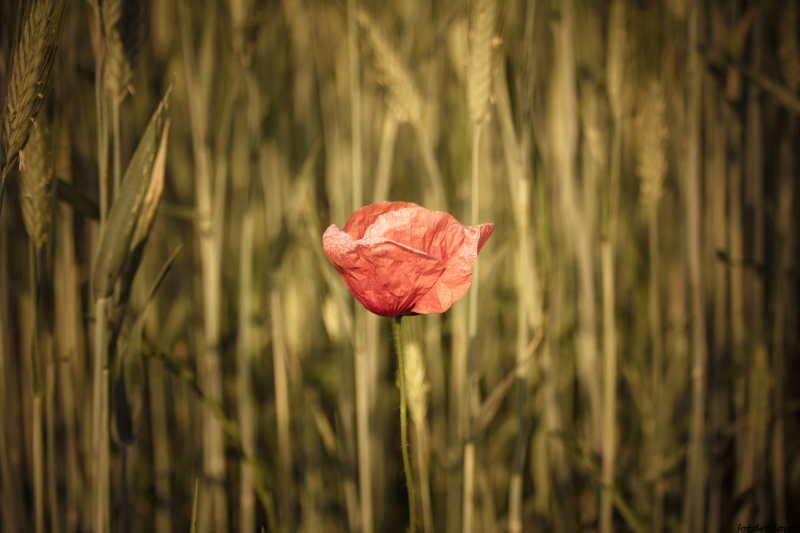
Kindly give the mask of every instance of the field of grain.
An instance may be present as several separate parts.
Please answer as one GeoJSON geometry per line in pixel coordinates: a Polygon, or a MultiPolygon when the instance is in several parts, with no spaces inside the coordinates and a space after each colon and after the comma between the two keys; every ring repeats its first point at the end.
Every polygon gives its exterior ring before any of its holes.
{"type": "Polygon", "coordinates": [[[444,0],[439,2],[354,0],[0,0],[0,173],[0,532],[19,532],[426,532],[458,533],[800,531],[800,421],[800,293],[797,245],[800,157],[800,0],[444,0]],[[463,225],[493,222],[495,231],[478,256],[469,292],[444,313],[403,317],[412,511],[402,453],[397,362],[391,319],[372,315],[355,300],[322,250],[322,233],[364,205],[388,199],[450,212],[463,225]]]}

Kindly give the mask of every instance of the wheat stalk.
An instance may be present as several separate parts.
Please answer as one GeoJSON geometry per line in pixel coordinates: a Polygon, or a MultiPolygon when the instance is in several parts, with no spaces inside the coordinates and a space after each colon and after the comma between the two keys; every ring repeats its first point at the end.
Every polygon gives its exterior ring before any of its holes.
{"type": "Polygon", "coordinates": [[[624,0],[614,0],[611,5],[610,19],[609,23],[606,78],[606,89],[610,106],[615,118],[622,116],[622,103],[624,60],[626,36],[626,16],[624,0]]]}
{"type": "Polygon", "coordinates": [[[426,366],[422,356],[422,352],[418,342],[415,340],[408,343],[406,358],[407,392],[409,413],[414,424],[416,442],[415,453],[420,482],[420,497],[423,514],[423,530],[428,533],[434,532],[433,525],[428,463],[427,426],[426,422],[428,406],[427,396],[431,385],[426,378],[426,366]]]}
{"type": "Polygon", "coordinates": [[[49,132],[43,124],[35,124],[25,149],[20,152],[20,201],[24,224],[37,253],[49,239],[53,207],[53,174],[52,157],[49,142],[49,132]]]}
{"type": "Polygon", "coordinates": [[[396,115],[399,122],[408,122],[414,126],[425,166],[430,176],[435,198],[435,206],[440,209],[446,209],[445,195],[441,175],[423,120],[426,109],[425,101],[416,86],[410,73],[404,66],[395,50],[383,36],[379,27],[364,10],[359,9],[357,15],[358,22],[364,31],[367,48],[371,50],[374,67],[378,81],[387,90],[387,103],[396,115]]]}
{"type": "MultiPolygon", "coordinates": [[[[660,269],[660,253],[658,219],[658,206],[662,191],[662,185],[667,172],[666,146],[667,128],[665,121],[665,101],[662,85],[654,78],[650,78],[642,92],[635,124],[637,141],[637,160],[636,173],[640,180],[640,198],[647,211],[649,259],[649,320],[652,351],[652,368],[651,395],[654,414],[654,424],[651,432],[652,460],[658,470],[662,467],[664,448],[663,440],[666,432],[662,425],[664,421],[663,380],[663,348],[659,289],[660,269]]],[[[660,533],[663,526],[663,482],[660,478],[655,480],[653,511],[654,531],[660,533]]]]}
{"type": "Polygon", "coordinates": [[[385,38],[383,32],[372,18],[362,9],[358,9],[357,20],[363,31],[367,46],[371,53],[374,67],[379,84],[387,91],[387,103],[397,116],[399,122],[409,122],[417,126],[421,125],[423,112],[423,100],[410,73],[403,64],[394,48],[385,38]]]}
{"type": "Polygon", "coordinates": [[[650,79],[642,95],[639,112],[636,118],[637,158],[636,173],[640,181],[640,197],[646,206],[651,207],[658,201],[662,194],[662,185],[667,173],[666,143],[668,132],[666,124],[666,105],[662,85],[655,79],[650,79]]]}
{"type": "Polygon", "coordinates": [[[130,82],[134,66],[145,35],[146,25],[144,21],[147,3],[143,0],[105,0],[100,7],[103,30],[105,35],[104,74],[104,87],[109,96],[113,145],[113,193],[115,198],[119,190],[122,174],[121,159],[120,105],[130,90],[130,82]]]}
{"type": "Polygon", "coordinates": [[[797,93],[800,88],[800,47],[798,40],[796,27],[797,21],[797,0],[788,0],[784,5],[784,12],[779,18],[779,42],[778,55],[782,72],[788,86],[793,93],[797,93]]]}
{"type": "Polygon", "coordinates": [[[120,32],[118,31],[117,26],[122,14],[123,4],[122,0],[106,0],[101,5],[102,17],[106,43],[105,70],[105,89],[116,99],[122,100],[127,92],[127,85],[131,76],[131,66],[124,54],[120,32]]]}
{"type": "Polygon", "coordinates": [[[121,0],[106,0],[101,4],[103,29],[105,34],[106,48],[104,79],[106,91],[118,101],[123,100],[128,92],[128,88],[134,67],[143,43],[147,27],[146,23],[147,5],[144,0],[125,1],[121,0]]]}
{"type": "MultiPolygon", "coordinates": [[[[468,108],[474,125],[473,131],[471,181],[471,224],[478,224],[479,196],[479,153],[482,125],[487,114],[491,77],[493,35],[496,16],[496,6],[494,0],[479,0],[474,6],[467,77],[468,108]]],[[[479,264],[477,261],[473,268],[473,280],[469,298],[469,316],[468,329],[469,347],[467,365],[467,391],[466,396],[468,429],[468,438],[464,448],[463,471],[464,486],[462,504],[462,530],[466,533],[471,533],[473,525],[473,499],[475,464],[475,447],[472,406],[475,368],[475,350],[478,325],[479,264]]]]}
{"type": "Polygon", "coordinates": [[[489,100],[491,84],[491,72],[497,7],[495,0],[478,0],[474,5],[472,27],[470,31],[470,50],[467,71],[467,93],[469,110],[472,121],[476,124],[482,123],[486,117],[489,100]]]}
{"type": "Polygon", "coordinates": [[[686,135],[687,154],[684,180],[686,204],[685,208],[689,289],[691,296],[691,325],[692,329],[691,352],[692,399],[686,467],[686,487],[683,511],[683,530],[700,531],[705,521],[705,488],[707,477],[705,431],[707,349],[705,336],[706,326],[704,311],[704,286],[701,268],[701,173],[700,169],[701,153],[701,122],[702,66],[698,47],[700,28],[701,7],[695,4],[690,7],[688,15],[688,56],[686,75],[687,82],[686,135]]]}
{"type": "Polygon", "coordinates": [[[11,60],[10,77],[8,83],[3,113],[2,139],[2,176],[3,182],[20,150],[24,148],[32,129],[34,120],[38,114],[50,86],[50,77],[54,56],[63,18],[64,4],[63,0],[42,0],[32,3],[23,3],[17,26],[17,38],[11,60]]]}

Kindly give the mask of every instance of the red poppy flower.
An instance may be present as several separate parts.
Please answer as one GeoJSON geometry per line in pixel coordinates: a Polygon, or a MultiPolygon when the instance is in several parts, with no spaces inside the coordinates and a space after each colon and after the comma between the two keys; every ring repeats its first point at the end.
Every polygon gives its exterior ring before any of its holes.
{"type": "Polygon", "coordinates": [[[479,252],[493,231],[494,224],[490,223],[467,227],[463,226],[449,213],[429,210],[412,203],[400,202],[381,202],[360,208],[349,217],[342,231],[332,224],[323,234],[323,245],[326,254],[355,298],[366,308],[377,315],[390,316],[442,313],[466,293],[471,283],[472,267],[479,252]]]}

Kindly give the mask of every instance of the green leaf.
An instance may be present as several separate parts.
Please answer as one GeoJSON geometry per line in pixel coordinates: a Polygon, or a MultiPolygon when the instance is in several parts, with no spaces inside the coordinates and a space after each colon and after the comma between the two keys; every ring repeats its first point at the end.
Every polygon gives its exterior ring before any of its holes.
{"type": "MultiPolygon", "coordinates": [[[[143,399],[140,358],[138,346],[144,325],[145,314],[153,300],[159,287],[180,253],[183,246],[179,245],[167,260],[156,277],[151,288],[144,301],[132,328],[131,338],[127,342],[127,348],[122,351],[122,357],[117,361],[113,394],[113,402],[112,409],[116,432],[116,438],[119,443],[125,445],[132,445],[136,437],[142,409],[143,399]]],[[[112,336],[112,343],[117,335],[112,336]]]]}
{"type": "Polygon", "coordinates": [[[119,301],[122,305],[127,303],[134,278],[142,260],[144,248],[150,233],[161,196],[163,191],[167,142],[169,126],[169,118],[164,125],[163,133],[159,147],[152,169],[152,173],[149,185],[143,200],[139,216],[121,274],[121,284],[119,296],[119,301]]]}
{"type": "Polygon", "coordinates": [[[160,170],[162,176],[153,176],[157,157],[166,147],[166,143],[162,141],[167,134],[166,116],[172,85],[170,84],[162,101],[154,113],[125,172],[119,193],[109,212],[95,263],[93,282],[93,293],[96,300],[113,294],[114,285],[126,264],[130,263],[131,249],[139,245],[135,237],[141,241],[146,240],[154,210],[160,196],[159,185],[153,185],[154,179],[162,182],[160,186],[163,191],[163,166],[160,170]],[[140,222],[144,210],[145,220],[140,222]],[[153,195],[158,192],[154,201],[153,195]],[[142,209],[147,203],[147,209],[142,209]]]}

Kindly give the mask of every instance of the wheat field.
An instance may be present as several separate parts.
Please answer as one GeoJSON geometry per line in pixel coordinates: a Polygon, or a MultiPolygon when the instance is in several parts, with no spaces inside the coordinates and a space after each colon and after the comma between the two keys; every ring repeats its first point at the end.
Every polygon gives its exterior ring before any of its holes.
{"type": "Polygon", "coordinates": [[[800,142],[800,17],[797,0],[458,0],[393,2],[329,0],[0,0],[0,174],[0,532],[440,532],[444,533],[800,531],[800,291],[796,239],[800,142]],[[366,204],[399,200],[449,212],[464,225],[494,222],[494,231],[475,264],[470,292],[444,313],[403,318],[413,514],[403,465],[396,352],[391,320],[367,313],[348,291],[322,250],[322,232],[366,204]]]}

